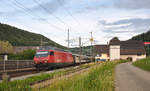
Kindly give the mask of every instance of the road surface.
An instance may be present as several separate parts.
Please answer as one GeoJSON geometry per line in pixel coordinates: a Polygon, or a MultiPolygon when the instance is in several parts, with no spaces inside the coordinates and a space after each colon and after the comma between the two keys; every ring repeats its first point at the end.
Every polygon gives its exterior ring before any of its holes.
{"type": "Polygon", "coordinates": [[[146,71],[143,70],[133,66],[132,63],[122,63],[124,64],[120,64],[116,66],[115,73],[116,89],[114,90],[119,91],[150,91],[150,72],[146,71]]]}

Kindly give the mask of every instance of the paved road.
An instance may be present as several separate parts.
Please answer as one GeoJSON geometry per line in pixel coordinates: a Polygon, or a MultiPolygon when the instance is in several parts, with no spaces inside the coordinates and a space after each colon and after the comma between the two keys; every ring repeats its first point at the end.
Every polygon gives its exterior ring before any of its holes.
{"type": "Polygon", "coordinates": [[[116,91],[150,91],[150,72],[142,70],[136,67],[135,67],[130,63],[125,63],[117,65],[115,72],[116,87],[116,91]]]}

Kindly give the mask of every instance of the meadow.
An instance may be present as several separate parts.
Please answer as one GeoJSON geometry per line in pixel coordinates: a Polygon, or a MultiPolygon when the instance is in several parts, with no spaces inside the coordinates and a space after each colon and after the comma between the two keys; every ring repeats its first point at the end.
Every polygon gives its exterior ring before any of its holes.
{"type": "Polygon", "coordinates": [[[133,65],[140,68],[144,70],[150,71],[150,57],[140,60],[137,61],[133,63],[133,65]]]}
{"type": "Polygon", "coordinates": [[[102,64],[100,64],[90,68],[87,72],[82,73],[78,75],[76,75],[70,78],[65,78],[61,80],[57,79],[59,80],[55,82],[48,87],[42,89],[39,91],[114,91],[115,89],[115,85],[114,76],[115,66],[118,64],[123,63],[128,61],[122,60],[120,61],[106,62],[102,64]]]}

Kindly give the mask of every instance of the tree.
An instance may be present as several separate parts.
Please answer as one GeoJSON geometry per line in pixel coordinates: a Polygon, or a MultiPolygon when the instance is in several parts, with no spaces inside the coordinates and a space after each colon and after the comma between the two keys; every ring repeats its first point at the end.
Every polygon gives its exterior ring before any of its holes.
{"type": "Polygon", "coordinates": [[[30,50],[26,50],[20,53],[14,54],[9,55],[9,59],[12,60],[33,60],[34,56],[36,52],[37,51],[33,50],[29,49],[30,50]]]}
{"type": "Polygon", "coordinates": [[[11,44],[7,41],[6,42],[4,41],[0,41],[0,54],[8,54],[13,52],[13,48],[11,44]]]}

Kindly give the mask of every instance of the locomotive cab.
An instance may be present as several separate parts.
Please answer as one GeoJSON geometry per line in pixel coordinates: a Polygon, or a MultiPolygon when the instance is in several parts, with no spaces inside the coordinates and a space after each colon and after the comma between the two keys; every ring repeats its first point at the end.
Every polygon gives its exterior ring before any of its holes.
{"type": "Polygon", "coordinates": [[[38,69],[40,67],[44,67],[48,66],[48,63],[53,60],[54,52],[52,51],[39,51],[35,54],[34,61],[35,65],[38,69]]]}
{"type": "Polygon", "coordinates": [[[62,67],[73,65],[75,64],[75,61],[73,60],[72,53],[66,51],[60,50],[48,49],[47,51],[46,49],[42,50],[40,48],[40,51],[39,49],[35,55],[34,59],[35,67],[38,68],[44,68],[42,67],[46,68],[50,68],[49,69],[53,68],[62,67]]]}

